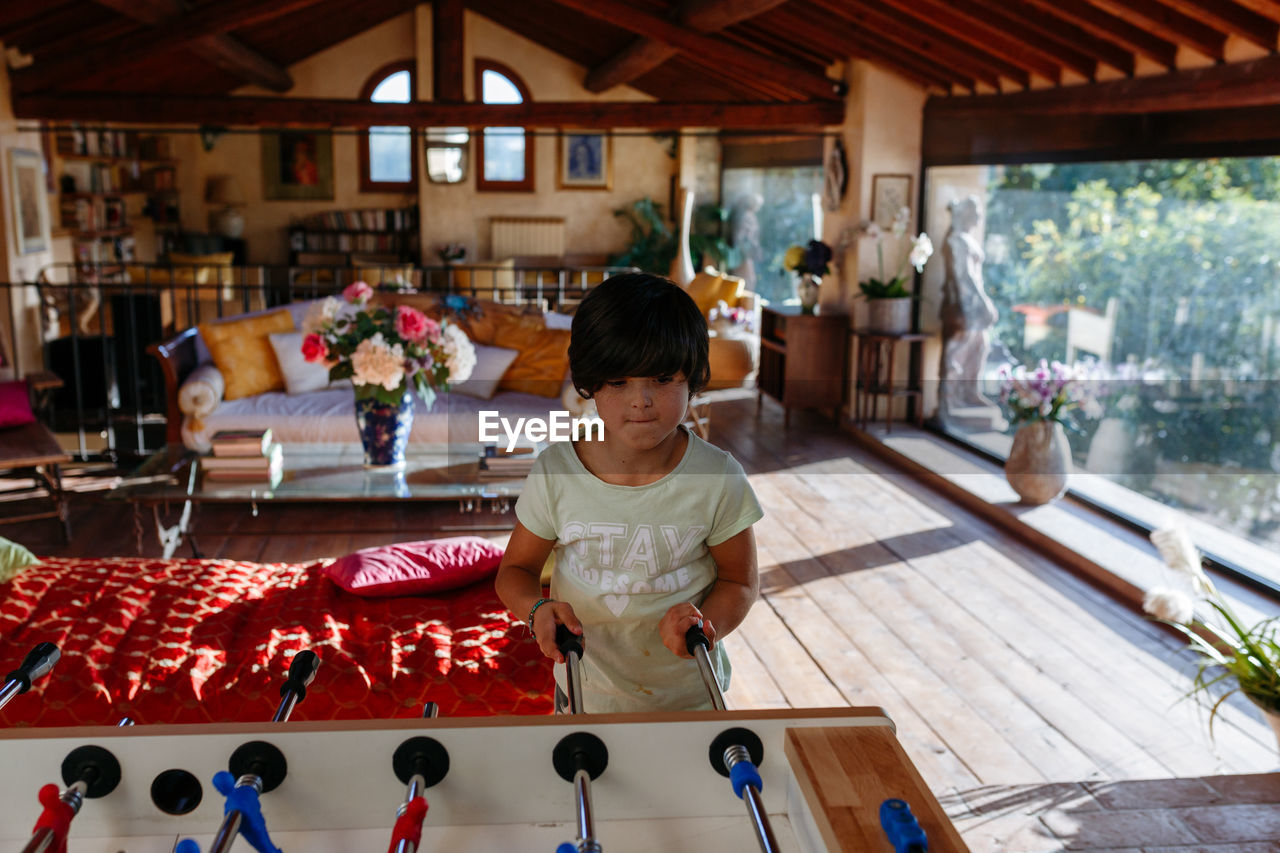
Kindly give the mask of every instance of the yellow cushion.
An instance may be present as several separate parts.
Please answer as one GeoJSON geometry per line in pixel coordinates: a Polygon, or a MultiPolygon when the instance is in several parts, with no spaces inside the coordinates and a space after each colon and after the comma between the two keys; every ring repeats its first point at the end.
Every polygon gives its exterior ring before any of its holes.
{"type": "Polygon", "coordinates": [[[695,276],[686,289],[704,316],[722,300],[730,307],[736,307],[739,299],[746,288],[744,279],[704,270],[695,276]]]}
{"type": "Polygon", "coordinates": [[[496,329],[492,344],[516,350],[520,353],[503,374],[498,388],[548,397],[559,396],[569,364],[568,354],[569,330],[547,329],[541,313],[522,315],[502,315],[496,324],[496,329]]]}
{"type": "Polygon", "coordinates": [[[295,330],[294,322],[290,310],[283,308],[271,313],[218,322],[202,323],[197,327],[225,381],[224,399],[232,400],[274,390],[282,390],[285,386],[282,373],[269,339],[271,333],[295,330]]]}
{"type": "Polygon", "coordinates": [[[748,341],[740,338],[730,338],[712,337],[709,341],[709,360],[710,376],[706,391],[741,386],[746,377],[755,369],[751,346],[748,341]]]}
{"type": "Polygon", "coordinates": [[[211,284],[215,283],[230,284],[234,282],[234,273],[231,267],[235,255],[231,252],[200,255],[173,253],[168,254],[168,262],[174,265],[174,276],[177,283],[211,284]]]}
{"type": "Polygon", "coordinates": [[[414,266],[410,264],[399,265],[353,266],[354,281],[364,281],[375,288],[390,288],[398,286],[411,286],[414,281],[414,266]]]}

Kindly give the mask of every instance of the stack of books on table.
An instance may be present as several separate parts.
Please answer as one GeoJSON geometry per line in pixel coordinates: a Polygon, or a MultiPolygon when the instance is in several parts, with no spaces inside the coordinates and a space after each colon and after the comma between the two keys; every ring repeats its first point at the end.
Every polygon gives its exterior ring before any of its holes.
{"type": "Polygon", "coordinates": [[[213,456],[203,457],[200,462],[204,477],[209,481],[277,484],[283,475],[283,446],[272,440],[270,429],[258,430],[229,430],[216,432],[212,439],[213,456]]]}
{"type": "Polygon", "coordinates": [[[537,456],[545,447],[545,443],[534,443],[518,443],[509,449],[506,444],[498,445],[485,445],[482,452],[479,473],[482,478],[493,479],[519,479],[527,476],[537,456]]]}

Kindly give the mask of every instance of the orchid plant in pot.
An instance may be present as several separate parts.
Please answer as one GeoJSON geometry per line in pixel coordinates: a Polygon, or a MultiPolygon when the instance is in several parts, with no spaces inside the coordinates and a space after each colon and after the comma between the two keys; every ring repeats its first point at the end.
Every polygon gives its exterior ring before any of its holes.
{"type": "Polygon", "coordinates": [[[919,274],[933,253],[934,248],[928,235],[922,232],[910,240],[892,276],[885,275],[884,241],[888,235],[900,240],[906,236],[910,218],[910,208],[904,206],[896,214],[888,232],[875,222],[866,219],[858,225],[855,231],[857,236],[875,239],[878,275],[859,282],[859,288],[868,305],[868,325],[872,330],[887,332],[904,332],[910,329],[910,302],[913,296],[907,287],[907,271],[909,266],[919,274]]]}
{"type": "Polygon", "coordinates": [[[1211,736],[1213,723],[1224,702],[1235,692],[1240,692],[1263,712],[1280,742],[1280,617],[1270,617],[1250,625],[1240,617],[1203,570],[1201,557],[1184,527],[1170,526],[1152,532],[1149,537],[1176,578],[1173,585],[1152,588],[1145,596],[1143,606],[1149,616],[1180,631],[1189,639],[1189,649],[1195,653],[1197,669],[1189,695],[1205,700],[1210,706],[1209,727],[1211,736]]]}
{"type": "Polygon", "coordinates": [[[415,395],[429,410],[438,392],[469,378],[476,362],[475,348],[461,328],[446,321],[437,321],[408,305],[389,307],[373,303],[374,289],[361,280],[344,289],[341,300],[331,297],[317,304],[304,321],[303,358],[328,366],[331,380],[352,379],[356,401],[356,418],[368,466],[402,466],[413,417],[415,395]]]}

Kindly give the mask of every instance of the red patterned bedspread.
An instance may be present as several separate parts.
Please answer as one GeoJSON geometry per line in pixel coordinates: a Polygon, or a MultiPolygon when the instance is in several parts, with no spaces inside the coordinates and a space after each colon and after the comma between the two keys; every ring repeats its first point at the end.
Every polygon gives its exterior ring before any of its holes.
{"type": "Polygon", "coordinates": [[[291,719],[362,719],[418,716],[425,701],[437,702],[442,716],[550,713],[552,684],[550,666],[525,629],[499,601],[488,581],[436,596],[365,599],[339,589],[319,571],[320,564],[262,564],[222,560],[120,558],[88,559],[48,558],[0,588],[0,676],[16,666],[33,645],[46,640],[61,647],[62,657],[50,676],[0,710],[0,725],[68,725],[113,724],[126,714],[139,723],[269,721],[279,701],[279,691],[294,651],[310,647],[322,658],[316,678],[291,719]]]}

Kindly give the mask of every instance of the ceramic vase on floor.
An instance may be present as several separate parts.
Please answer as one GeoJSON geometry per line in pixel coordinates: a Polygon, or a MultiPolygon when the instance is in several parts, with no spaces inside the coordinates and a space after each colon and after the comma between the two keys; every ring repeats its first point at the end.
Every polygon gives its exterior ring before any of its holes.
{"type": "Polygon", "coordinates": [[[415,398],[413,393],[406,389],[396,403],[383,403],[370,393],[362,393],[361,387],[356,388],[355,411],[358,431],[364,448],[365,467],[402,467],[405,462],[405,455],[415,411],[415,398]]]}
{"type": "Polygon", "coordinates": [[[815,314],[819,298],[820,277],[808,273],[804,273],[799,276],[797,287],[797,295],[799,299],[802,313],[809,314],[815,314]]]}
{"type": "Polygon", "coordinates": [[[1006,479],[1024,503],[1035,505],[1046,504],[1060,497],[1066,490],[1072,464],[1070,447],[1061,424],[1051,421],[1033,421],[1020,427],[1015,434],[1011,450],[1005,465],[1006,479]]]}

